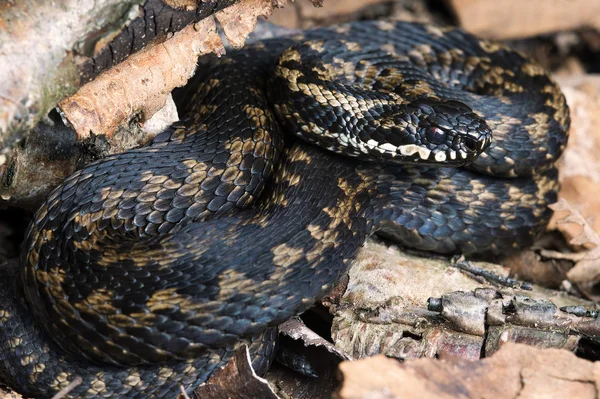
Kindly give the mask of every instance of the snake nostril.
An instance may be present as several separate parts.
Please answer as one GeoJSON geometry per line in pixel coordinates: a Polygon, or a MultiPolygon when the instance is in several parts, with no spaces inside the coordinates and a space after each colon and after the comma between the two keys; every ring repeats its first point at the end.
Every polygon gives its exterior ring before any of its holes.
{"type": "Polygon", "coordinates": [[[468,149],[472,150],[472,151],[476,152],[480,151],[483,145],[483,141],[474,139],[474,138],[469,137],[465,137],[464,139],[464,143],[468,149]]]}

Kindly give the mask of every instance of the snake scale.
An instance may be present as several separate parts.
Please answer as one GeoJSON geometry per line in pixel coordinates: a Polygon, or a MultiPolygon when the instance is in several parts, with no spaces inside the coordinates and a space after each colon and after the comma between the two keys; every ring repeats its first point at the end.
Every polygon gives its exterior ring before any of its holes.
{"type": "Polygon", "coordinates": [[[181,384],[190,392],[223,365],[242,344],[249,346],[256,369],[264,371],[273,355],[275,326],[310,307],[337,281],[368,236],[376,232],[407,246],[442,253],[504,253],[527,246],[547,224],[558,188],[555,162],[566,145],[570,114],[560,89],[538,64],[501,44],[485,41],[457,29],[412,23],[379,21],[356,23],[308,31],[302,35],[259,42],[226,57],[202,59],[199,71],[179,101],[183,117],[142,148],[104,158],[75,173],[53,192],[35,214],[24,243],[21,267],[5,268],[0,283],[0,379],[24,394],[39,398],[50,397],[78,376],[83,380],[67,397],[175,398],[181,384]]]}

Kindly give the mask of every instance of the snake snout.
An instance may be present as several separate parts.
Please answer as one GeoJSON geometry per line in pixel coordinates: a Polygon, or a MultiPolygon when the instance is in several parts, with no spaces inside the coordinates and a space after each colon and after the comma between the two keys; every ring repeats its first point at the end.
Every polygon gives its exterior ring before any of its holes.
{"type": "Polygon", "coordinates": [[[444,106],[445,111],[444,115],[447,122],[451,126],[450,129],[455,131],[459,139],[457,144],[463,143],[460,149],[469,152],[475,158],[487,149],[491,143],[492,139],[492,132],[485,120],[476,114],[468,106],[456,101],[448,101],[444,106]]]}
{"type": "Polygon", "coordinates": [[[490,145],[492,141],[492,134],[491,130],[484,121],[481,120],[473,114],[476,119],[471,122],[468,127],[462,126],[457,127],[455,130],[460,131],[460,139],[457,143],[458,151],[466,154],[464,160],[470,163],[479,157],[490,145]]]}
{"type": "Polygon", "coordinates": [[[485,151],[491,144],[492,140],[492,131],[484,121],[480,120],[477,127],[469,132],[465,140],[465,145],[470,149],[478,154],[478,155],[485,151]]]}
{"type": "Polygon", "coordinates": [[[423,143],[433,151],[430,159],[447,165],[459,166],[472,163],[488,148],[491,143],[492,133],[485,121],[477,115],[466,105],[453,101],[446,101],[430,107],[431,112],[419,121],[423,143]]]}

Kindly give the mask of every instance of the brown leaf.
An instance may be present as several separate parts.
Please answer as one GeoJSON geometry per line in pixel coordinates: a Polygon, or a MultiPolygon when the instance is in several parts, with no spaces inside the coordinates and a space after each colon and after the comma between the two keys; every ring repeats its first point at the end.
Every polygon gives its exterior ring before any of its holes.
{"type": "Polygon", "coordinates": [[[553,349],[539,349],[519,344],[507,343],[494,356],[478,361],[470,361],[459,359],[427,359],[409,360],[403,363],[382,356],[351,362],[347,361],[339,364],[343,379],[343,385],[335,397],[340,399],[377,398],[432,398],[439,399],[470,398],[494,398],[498,399],[521,398],[565,398],[596,399],[596,393],[600,387],[600,364],[580,359],[569,351],[553,349]]]}
{"type": "Polygon", "coordinates": [[[592,227],[579,211],[575,208],[565,199],[560,199],[558,202],[549,206],[553,211],[562,213],[562,216],[555,216],[555,222],[558,226],[565,224],[575,224],[581,228],[581,232],[571,238],[569,242],[575,247],[584,245],[585,244],[592,244],[593,248],[600,245],[600,236],[592,227]]]}
{"type": "MultiPolygon", "coordinates": [[[[537,254],[534,250],[529,249],[517,253],[501,261],[503,265],[510,268],[513,277],[549,288],[557,289],[566,278],[566,271],[572,267],[572,263],[565,259],[544,255],[545,250],[540,251],[542,256],[537,254]]],[[[564,254],[561,252],[549,252],[558,256],[564,254]]]]}
{"type": "MultiPolygon", "coordinates": [[[[574,267],[567,272],[567,276],[570,281],[577,285],[581,292],[591,299],[595,299],[595,297],[592,283],[600,281],[600,235],[594,230],[577,209],[573,208],[567,200],[561,200],[550,207],[554,210],[563,213],[563,217],[555,221],[559,225],[567,223],[575,224],[581,228],[581,233],[572,238],[570,242],[574,245],[593,244],[594,248],[572,257],[572,259],[577,261],[574,267]]],[[[545,254],[552,254],[550,251],[545,254]]]]}
{"type": "Polygon", "coordinates": [[[275,12],[271,21],[275,24],[289,28],[306,28],[317,25],[321,26],[333,23],[339,23],[344,21],[355,20],[360,13],[371,10],[374,5],[385,3],[389,2],[386,0],[357,0],[331,1],[314,0],[310,1],[296,1],[294,5],[275,12]]]}
{"type": "MultiPolygon", "coordinates": [[[[558,198],[568,200],[569,204],[568,214],[572,208],[577,210],[585,221],[596,233],[600,233],[600,218],[595,218],[600,212],[600,159],[597,155],[600,148],[600,130],[596,128],[600,123],[600,78],[592,75],[584,75],[577,77],[557,77],[558,81],[570,107],[571,125],[569,141],[566,149],[559,162],[561,189],[558,198]]],[[[549,227],[556,228],[569,240],[581,234],[582,226],[577,221],[556,225],[555,220],[564,216],[563,212],[558,212],[549,227]]],[[[587,245],[586,249],[599,244],[596,239],[592,245],[587,245]]],[[[587,233],[576,242],[582,242],[584,237],[590,235],[587,233]]]]}
{"type": "Polygon", "coordinates": [[[267,381],[257,376],[252,367],[249,352],[247,347],[243,344],[236,352],[234,356],[225,367],[213,374],[208,381],[202,384],[194,391],[197,398],[225,399],[252,399],[256,398],[273,399],[279,399],[270,387],[267,381]]]}

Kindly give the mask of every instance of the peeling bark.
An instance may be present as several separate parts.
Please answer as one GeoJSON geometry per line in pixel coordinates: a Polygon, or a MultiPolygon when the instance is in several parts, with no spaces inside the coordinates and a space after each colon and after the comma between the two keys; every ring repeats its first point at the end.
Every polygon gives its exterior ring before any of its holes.
{"type": "MultiPolygon", "coordinates": [[[[144,7],[141,17],[133,20],[94,60],[95,69],[88,74],[91,76],[117,60],[127,57],[124,61],[102,73],[80,88],[76,94],[61,101],[59,105],[62,116],[75,131],[70,163],[57,158],[55,153],[45,140],[29,140],[13,150],[7,163],[0,168],[1,178],[0,197],[10,203],[22,207],[33,208],[46,196],[49,191],[75,170],[91,160],[138,146],[151,138],[135,127],[144,122],[165,105],[166,100],[173,89],[184,85],[194,73],[199,56],[212,52],[223,54],[225,50],[217,32],[215,17],[221,24],[224,32],[230,43],[238,47],[242,46],[247,36],[255,28],[257,16],[270,16],[274,6],[273,0],[244,0],[197,23],[193,23],[174,33],[170,33],[189,22],[205,16],[209,4],[211,12],[234,1],[220,1],[214,0],[200,3],[197,9],[189,10],[189,6],[181,10],[163,6],[160,13],[150,6],[160,0],[150,0],[144,7]],[[40,164],[45,165],[51,176],[36,173],[40,164]],[[114,135],[128,128],[134,125],[134,134],[114,135]],[[111,55],[104,64],[100,61],[107,50],[111,55]],[[159,39],[147,45],[149,38],[159,39]],[[35,162],[30,158],[29,154],[35,154],[35,162]],[[152,19],[150,10],[157,11],[152,19]],[[145,37],[144,41],[137,41],[138,37],[145,37]],[[145,45],[140,51],[129,54],[145,45]],[[169,33],[169,38],[163,39],[169,33]]],[[[40,129],[51,135],[52,125],[40,129]]],[[[62,130],[59,123],[56,130],[62,130]]]]}
{"type": "Polygon", "coordinates": [[[234,4],[240,0],[189,0],[185,1],[163,0],[148,0],[139,11],[139,17],[133,20],[116,35],[109,44],[105,46],[87,62],[82,67],[82,80],[87,82],[102,72],[121,62],[131,55],[139,51],[155,40],[165,39],[167,35],[177,32],[194,23],[198,22],[223,9],[234,4]]]}
{"type": "Polygon", "coordinates": [[[80,85],[79,66],[79,53],[96,34],[106,27],[117,23],[127,15],[131,7],[138,4],[141,0],[86,0],[82,1],[62,0],[58,4],[41,0],[25,0],[14,3],[7,2],[0,5],[0,94],[0,142],[3,146],[10,145],[22,130],[33,127],[61,99],[75,92],[80,85]]]}
{"type": "MultiPolygon", "coordinates": [[[[567,312],[570,306],[580,306],[586,309],[595,309],[594,303],[538,286],[506,285],[499,279],[457,268],[447,260],[423,258],[406,254],[393,247],[387,248],[370,240],[352,264],[346,290],[343,297],[329,300],[330,311],[335,315],[332,328],[332,336],[336,347],[355,358],[362,358],[380,353],[400,359],[440,356],[446,354],[472,360],[495,353],[505,342],[523,342],[540,347],[550,347],[574,350],[587,350],[588,342],[579,342],[582,337],[588,338],[591,345],[598,345],[600,338],[600,321],[584,312],[567,312]]],[[[508,270],[498,265],[482,262],[472,262],[477,268],[487,271],[487,275],[508,276],[508,270]]]]}

